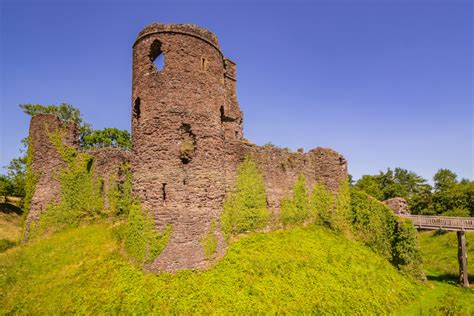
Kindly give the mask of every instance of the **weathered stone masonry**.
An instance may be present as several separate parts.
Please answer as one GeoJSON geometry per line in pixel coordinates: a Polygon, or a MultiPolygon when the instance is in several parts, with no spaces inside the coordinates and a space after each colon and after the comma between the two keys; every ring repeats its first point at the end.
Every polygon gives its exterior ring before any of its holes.
{"type": "MultiPolygon", "coordinates": [[[[299,174],[305,174],[309,189],[316,180],[322,181],[333,191],[337,190],[339,183],[347,176],[345,159],[330,149],[317,148],[306,153],[291,153],[282,149],[258,147],[243,141],[242,128],[243,116],[238,104],[236,94],[236,64],[222,55],[216,36],[212,33],[194,25],[174,25],[150,24],[138,36],[133,47],[132,113],[133,169],[133,192],[142,202],[144,208],[152,211],[157,227],[162,230],[168,225],[173,225],[172,237],[167,247],[151,266],[151,270],[174,270],[205,267],[210,262],[205,257],[201,239],[209,230],[212,221],[218,222],[224,198],[235,182],[237,165],[248,154],[252,154],[264,172],[269,207],[276,212],[281,199],[289,193],[299,174]],[[164,57],[164,67],[159,70],[152,62],[159,57],[164,57]]],[[[225,244],[217,224],[218,248],[214,258],[223,255],[225,244]]]]}
{"type": "MultiPolygon", "coordinates": [[[[223,56],[216,37],[213,33],[194,25],[182,24],[163,25],[154,23],[144,28],[139,34],[133,46],[132,109],[132,154],[118,150],[104,149],[89,151],[94,157],[94,172],[103,179],[119,173],[121,164],[130,158],[132,169],[132,188],[134,196],[140,200],[144,209],[152,212],[156,227],[161,230],[172,224],[172,235],[166,248],[148,268],[155,271],[173,271],[184,269],[203,268],[225,253],[226,245],[219,226],[219,219],[225,197],[235,184],[237,165],[249,154],[253,156],[263,172],[267,191],[268,207],[277,215],[281,198],[289,195],[298,176],[304,173],[309,190],[316,181],[322,181],[333,192],[337,191],[340,183],[347,175],[347,163],[341,155],[331,149],[317,148],[306,153],[296,152],[269,146],[261,147],[251,144],[243,138],[243,116],[236,97],[236,64],[223,56]],[[201,240],[209,231],[213,221],[217,224],[215,233],[218,241],[217,250],[212,258],[206,258],[201,240]],[[164,65],[161,69],[153,63],[158,58],[164,58],[164,65]]],[[[59,191],[59,184],[53,175],[63,166],[58,154],[45,135],[43,122],[47,121],[48,128],[61,123],[55,117],[42,115],[32,118],[30,131],[35,149],[33,170],[40,175],[28,222],[36,220],[46,205],[57,198],[59,191]]],[[[68,128],[68,143],[77,147],[77,133],[68,128]]]]}
{"type": "MultiPolygon", "coordinates": [[[[68,146],[72,147],[79,150],[79,131],[76,125],[70,122],[62,122],[57,116],[49,114],[38,114],[31,118],[29,135],[32,152],[32,170],[37,179],[34,193],[31,200],[29,213],[26,220],[24,240],[28,240],[28,236],[32,224],[37,222],[42,212],[47,210],[48,205],[59,202],[60,196],[60,191],[59,174],[66,166],[55,146],[51,141],[51,136],[55,133],[61,131],[63,143],[68,146]]],[[[94,176],[104,179],[104,192],[107,192],[109,183],[107,180],[113,178],[118,181],[122,181],[121,166],[130,160],[130,152],[128,151],[116,148],[98,148],[85,151],[93,157],[94,176]]],[[[107,196],[104,195],[106,206],[107,208],[107,196]]]]}

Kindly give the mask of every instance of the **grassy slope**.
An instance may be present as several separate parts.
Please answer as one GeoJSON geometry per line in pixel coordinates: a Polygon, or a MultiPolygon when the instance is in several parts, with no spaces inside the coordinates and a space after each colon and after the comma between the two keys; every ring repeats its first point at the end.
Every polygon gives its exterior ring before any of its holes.
{"type": "Polygon", "coordinates": [[[321,312],[351,314],[384,313],[395,310],[415,298],[418,286],[395,270],[386,260],[375,255],[370,250],[322,228],[297,228],[265,234],[259,233],[245,237],[233,244],[224,258],[212,269],[202,272],[181,272],[174,275],[164,274],[157,276],[144,273],[132,266],[121,256],[111,228],[103,224],[67,231],[33,244],[9,250],[0,256],[0,312],[58,313],[81,312],[91,313],[104,312],[198,312],[202,313],[289,312],[321,312]]]}
{"type": "Polygon", "coordinates": [[[20,209],[14,205],[6,203],[0,203],[0,252],[2,252],[18,243],[20,239],[22,230],[21,225],[22,219],[19,213],[20,209]]]}
{"type": "MultiPolygon", "coordinates": [[[[468,267],[469,277],[471,285],[471,289],[464,289],[458,286],[458,279],[459,275],[457,257],[457,240],[456,233],[452,232],[439,234],[432,231],[419,233],[419,240],[425,269],[427,276],[430,281],[422,288],[422,292],[418,300],[401,311],[401,315],[431,315],[436,313],[456,315],[474,315],[474,289],[472,285],[474,282],[474,260],[468,260],[468,267]]],[[[468,258],[474,255],[474,233],[467,233],[468,258]]]]}

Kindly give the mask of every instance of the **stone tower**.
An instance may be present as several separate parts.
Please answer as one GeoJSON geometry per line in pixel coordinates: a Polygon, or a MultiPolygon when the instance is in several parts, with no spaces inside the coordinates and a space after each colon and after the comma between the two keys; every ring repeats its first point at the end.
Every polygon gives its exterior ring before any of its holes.
{"type": "Polygon", "coordinates": [[[216,224],[215,234],[218,240],[218,246],[214,257],[221,256],[225,246],[218,223],[226,188],[227,173],[235,169],[236,158],[226,159],[235,156],[242,138],[242,115],[235,96],[235,64],[223,57],[216,36],[203,28],[186,24],[155,24],[146,27],[139,34],[133,46],[132,113],[132,135],[133,149],[132,162],[134,195],[139,198],[144,209],[151,211],[158,229],[163,229],[168,225],[172,224],[172,235],[167,247],[151,265],[151,270],[164,271],[205,267],[208,262],[201,242],[204,236],[210,232],[212,221],[216,224]],[[156,60],[161,60],[163,64],[155,65],[156,60]]]}

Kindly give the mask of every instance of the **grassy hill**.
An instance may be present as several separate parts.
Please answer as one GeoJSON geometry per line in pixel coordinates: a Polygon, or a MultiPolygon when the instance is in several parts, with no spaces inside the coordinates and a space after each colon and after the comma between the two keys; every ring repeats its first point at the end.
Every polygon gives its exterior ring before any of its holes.
{"type": "Polygon", "coordinates": [[[0,255],[0,313],[32,313],[36,314],[67,313],[131,313],[151,312],[160,313],[227,313],[270,312],[286,313],[303,312],[312,313],[367,314],[394,312],[420,296],[420,286],[409,278],[402,275],[384,259],[376,255],[369,249],[321,227],[296,228],[268,233],[255,233],[244,237],[232,244],[225,257],[213,268],[202,272],[183,271],[173,275],[169,274],[154,275],[145,273],[132,265],[122,256],[115,234],[116,228],[106,224],[96,224],[66,231],[28,245],[14,248],[0,255]]]}
{"type": "Polygon", "coordinates": [[[9,248],[15,245],[20,240],[22,228],[21,222],[22,220],[21,215],[21,209],[13,204],[7,203],[0,203],[0,252],[4,251],[9,248]]]}

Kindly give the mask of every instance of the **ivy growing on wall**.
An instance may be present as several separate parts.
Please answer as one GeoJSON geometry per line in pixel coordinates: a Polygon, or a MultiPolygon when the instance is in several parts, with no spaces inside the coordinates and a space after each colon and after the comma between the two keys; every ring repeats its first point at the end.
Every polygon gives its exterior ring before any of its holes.
{"type": "Polygon", "coordinates": [[[35,191],[38,179],[38,175],[33,172],[32,163],[34,151],[31,140],[28,136],[27,141],[28,145],[27,149],[26,162],[26,166],[25,189],[25,196],[23,200],[23,219],[25,220],[28,216],[31,206],[31,201],[35,191]]]}
{"type": "Polygon", "coordinates": [[[304,175],[301,174],[298,178],[293,188],[292,198],[284,198],[281,202],[280,209],[280,219],[284,225],[300,224],[304,222],[308,218],[309,214],[309,206],[308,195],[306,191],[306,183],[304,175]]]}
{"type": "Polygon", "coordinates": [[[224,202],[223,211],[221,215],[220,222],[223,231],[226,235],[242,233],[247,231],[251,231],[262,227],[266,225],[270,216],[266,202],[266,194],[264,181],[262,173],[258,169],[254,160],[249,154],[239,166],[237,172],[236,187],[228,196],[224,202]]]}
{"type": "Polygon", "coordinates": [[[134,202],[131,206],[129,211],[125,236],[125,249],[127,253],[136,263],[141,265],[152,262],[164,249],[168,243],[172,233],[172,226],[168,225],[163,232],[159,232],[154,226],[153,220],[149,213],[141,208],[141,206],[138,202],[134,202]]]}
{"type": "Polygon", "coordinates": [[[324,183],[317,181],[314,186],[310,198],[310,213],[314,223],[320,225],[330,227],[334,227],[334,210],[335,198],[333,194],[328,191],[324,183]]]}
{"type": "Polygon", "coordinates": [[[38,225],[40,233],[45,230],[58,230],[65,227],[78,226],[81,222],[94,220],[107,216],[104,211],[103,186],[102,180],[94,176],[93,171],[93,157],[86,153],[78,151],[72,147],[64,144],[64,130],[59,129],[49,134],[49,140],[54,145],[62,160],[66,163],[66,167],[59,171],[57,175],[60,185],[60,197],[59,202],[49,205],[47,209],[40,218],[38,225]]]}
{"type": "Polygon", "coordinates": [[[217,249],[217,241],[218,243],[217,237],[215,233],[215,221],[211,220],[210,228],[209,230],[204,236],[201,242],[203,247],[206,258],[210,258],[213,256],[217,249]]]}

